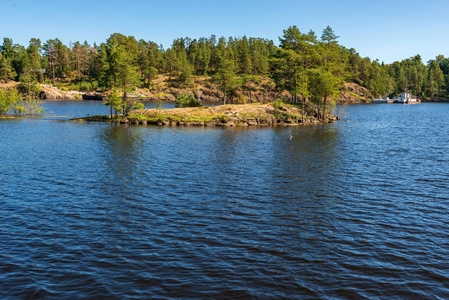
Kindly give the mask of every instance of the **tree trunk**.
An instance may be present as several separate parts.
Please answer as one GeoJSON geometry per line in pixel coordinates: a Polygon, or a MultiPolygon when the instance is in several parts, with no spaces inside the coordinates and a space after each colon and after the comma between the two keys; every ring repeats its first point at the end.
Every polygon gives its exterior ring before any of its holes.
{"type": "Polygon", "coordinates": [[[292,79],[290,76],[290,88],[291,98],[292,104],[294,100],[293,91],[293,86],[292,79]]]}
{"type": "Polygon", "coordinates": [[[225,106],[226,104],[226,83],[224,86],[224,93],[223,102],[225,106]]]}
{"type": "Polygon", "coordinates": [[[54,63],[52,67],[53,79],[53,85],[55,85],[55,76],[54,63]]]}
{"type": "Polygon", "coordinates": [[[127,111],[126,112],[127,102],[127,91],[124,91],[123,98],[123,118],[126,115],[127,111]]]}
{"type": "Polygon", "coordinates": [[[321,104],[319,99],[317,100],[318,102],[318,110],[317,119],[320,120],[321,118],[321,104]]]}
{"type": "Polygon", "coordinates": [[[302,105],[302,123],[304,126],[304,120],[305,106],[305,98],[303,98],[302,105]]]}
{"type": "Polygon", "coordinates": [[[324,105],[323,112],[323,118],[322,121],[323,119],[323,123],[326,117],[326,106],[327,98],[325,95],[324,99],[324,103],[323,107],[324,105]]]}

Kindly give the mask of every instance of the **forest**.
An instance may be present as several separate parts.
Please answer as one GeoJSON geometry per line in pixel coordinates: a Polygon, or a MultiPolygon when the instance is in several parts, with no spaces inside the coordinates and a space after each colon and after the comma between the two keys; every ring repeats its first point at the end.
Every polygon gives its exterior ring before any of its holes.
{"type": "Polygon", "coordinates": [[[449,98],[449,59],[440,54],[433,60],[424,63],[419,55],[389,64],[361,57],[353,48],[349,49],[339,44],[338,37],[331,27],[326,27],[319,38],[312,30],[306,33],[301,32],[295,25],[284,30],[277,46],[272,40],[250,37],[220,37],[212,36],[193,39],[187,37],[174,40],[172,46],[167,49],[153,41],[138,40],[134,37],[115,33],[101,44],[82,43],[78,41],[66,45],[57,38],[43,42],[37,38],[32,38],[27,46],[14,44],[12,38],[4,38],[0,50],[0,82],[17,81],[28,87],[36,83],[51,84],[65,89],[98,91],[117,90],[124,99],[138,87],[149,90],[158,88],[152,83],[159,76],[167,76],[172,86],[195,90],[195,78],[202,78],[219,89],[225,104],[229,100],[244,102],[252,98],[253,92],[262,90],[294,103],[302,101],[318,103],[326,112],[326,105],[332,105],[343,90],[345,83],[355,83],[367,89],[372,98],[392,96],[407,91],[424,100],[445,99],[449,98]]]}

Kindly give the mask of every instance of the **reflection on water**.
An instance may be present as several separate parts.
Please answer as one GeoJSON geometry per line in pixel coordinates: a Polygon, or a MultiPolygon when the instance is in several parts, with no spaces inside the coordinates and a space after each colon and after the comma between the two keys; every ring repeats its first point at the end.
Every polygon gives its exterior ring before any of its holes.
{"type": "Polygon", "coordinates": [[[130,130],[129,127],[116,124],[107,124],[99,134],[100,141],[104,147],[103,152],[104,161],[102,165],[104,169],[103,173],[105,177],[101,179],[107,184],[112,183],[121,190],[126,190],[130,183],[134,181],[139,172],[139,167],[142,161],[142,150],[144,142],[144,137],[142,132],[138,130],[130,130]]]}
{"type": "MultiPolygon", "coordinates": [[[[392,105],[361,105],[348,107],[348,121],[320,126],[297,127],[225,128],[130,126],[102,123],[55,121],[51,118],[8,120],[0,120],[0,297],[16,298],[143,298],[264,298],[374,298],[387,296],[393,298],[445,298],[449,296],[446,258],[449,254],[446,211],[449,198],[447,188],[449,178],[447,142],[448,111],[446,104],[424,104],[412,106],[392,105]]],[[[76,111],[80,114],[104,107],[92,102],[68,104],[46,102],[55,111],[76,111]]]]}

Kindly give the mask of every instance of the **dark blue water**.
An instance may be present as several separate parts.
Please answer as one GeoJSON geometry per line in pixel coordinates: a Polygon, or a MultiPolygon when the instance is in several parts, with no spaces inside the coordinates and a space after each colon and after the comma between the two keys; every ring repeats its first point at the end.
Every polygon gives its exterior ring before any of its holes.
{"type": "Polygon", "coordinates": [[[105,298],[109,299],[188,298],[327,298],[374,299],[411,298],[444,299],[449,297],[449,164],[449,104],[393,105],[359,105],[346,108],[347,121],[322,126],[304,127],[222,128],[132,126],[64,121],[70,116],[107,113],[107,108],[96,102],[48,102],[44,104],[55,116],[35,119],[0,120],[0,299],[22,299],[105,298]]]}

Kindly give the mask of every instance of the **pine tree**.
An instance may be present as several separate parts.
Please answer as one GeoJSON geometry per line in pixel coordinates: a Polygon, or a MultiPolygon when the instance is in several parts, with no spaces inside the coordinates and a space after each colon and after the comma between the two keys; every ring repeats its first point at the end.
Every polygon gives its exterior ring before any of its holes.
{"type": "Polygon", "coordinates": [[[12,68],[11,64],[8,59],[6,59],[0,52],[0,80],[6,83],[9,81],[7,80],[13,80],[17,75],[14,69],[12,68]]]}
{"type": "Polygon", "coordinates": [[[116,70],[116,86],[123,94],[123,114],[126,114],[131,106],[128,100],[128,94],[134,91],[136,87],[139,83],[140,77],[137,71],[136,67],[133,63],[133,59],[132,54],[127,51],[125,46],[120,45],[117,49],[116,70]]]}
{"type": "Polygon", "coordinates": [[[222,57],[218,67],[215,76],[214,74],[214,79],[218,84],[222,86],[223,90],[223,103],[225,106],[226,102],[227,89],[231,84],[232,86],[233,80],[234,80],[236,75],[235,72],[235,66],[233,62],[229,57],[230,56],[225,54],[224,57],[222,57]]]}
{"type": "Polygon", "coordinates": [[[429,75],[427,83],[427,93],[430,98],[440,97],[441,91],[444,85],[444,75],[439,66],[438,62],[432,59],[429,63],[429,75]]]}
{"type": "Polygon", "coordinates": [[[97,81],[101,86],[107,86],[106,81],[108,80],[105,77],[106,72],[108,68],[106,45],[107,44],[103,43],[99,46],[98,53],[93,59],[93,60],[91,68],[92,79],[97,81]]]}

